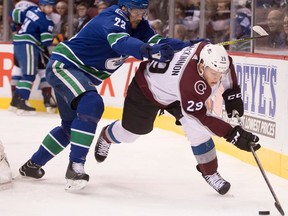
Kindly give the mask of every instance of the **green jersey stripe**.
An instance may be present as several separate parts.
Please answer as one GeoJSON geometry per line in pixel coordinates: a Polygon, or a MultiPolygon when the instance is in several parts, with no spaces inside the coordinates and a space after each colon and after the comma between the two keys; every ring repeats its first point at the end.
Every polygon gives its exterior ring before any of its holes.
{"type": "Polygon", "coordinates": [[[13,41],[16,42],[29,42],[36,45],[37,46],[41,46],[41,42],[40,42],[35,38],[31,35],[25,34],[22,35],[16,34],[13,37],[13,41]]]}
{"type": "Polygon", "coordinates": [[[71,143],[75,144],[76,145],[87,147],[90,147],[94,138],[94,134],[90,134],[86,133],[83,131],[77,131],[73,129],[71,129],[71,143]]]}
{"type": "Polygon", "coordinates": [[[69,61],[83,71],[102,81],[106,79],[111,76],[111,75],[112,74],[107,71],[102,71],[98,70],[95,68],[87,66],[78,58],[72,50],[68,48],[65,44],[61,43],[57,45],[53,51],[53,54],[55,54],[59,55],[63,57],[69,61]]]}
{"type": "Polygon", "coordinates": [[[17,88],[28,89],[32,89],[32,82],[27,81],[23,81],[21,80],[17,82],[17,88]]]}
{"type": "Polygon", "coordinates": [[[13,18],[11,19],[15,20],[13,21],[19,24],[23,24],[21,22],[20,16],[21,10],[19,9],[14,9],[12,15],[13,18]]]}
{"type": "Polygon", "coordinates": [[[164,38],[160,35],[157,34],[155,35],[149,39],[148,43],[157,44],[158,44],[161,39],[162,39],[164,38]]]}
{"type": "Polygon", "coordinates": [[[84,87],[81,84],[68,70],[63,68],[63,64],[57,61],[55,61],[53,65],[53,66],[55,70],[53,70],[56,76],[68,87],[75,96],[76,97],[86,91],[84,87]]]}
{"type": "Polygon", "coordinates": [[[111,47],[120,39],[124,37],[126,37],[131,36],[127,33],[110,33],[112,34],[108,34],[107,39],[111,47]]]}
{"type": "Polygon", "coordinates": [[[61,152],[64,148],[54,137],[53,138],[51,134],[48,134],[43,141],[42,146],[46,149],[54,156],[61,152]]]}

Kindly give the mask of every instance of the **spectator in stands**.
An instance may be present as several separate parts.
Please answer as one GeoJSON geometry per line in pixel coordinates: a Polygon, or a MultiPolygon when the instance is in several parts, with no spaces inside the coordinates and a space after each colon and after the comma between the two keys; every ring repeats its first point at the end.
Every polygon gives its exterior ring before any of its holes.
{"type": "Polygon", "coordinates": [[[0,0],[0,41],[4,40],[3,39],[3,0],[0,0]]]}
{"type": "Polygon", "coordinates": [[[53,37],[53,46],[55,46],[59,43],[69,39],[68,36],[68,22],[64,23],[61,26],[61,32],[53,37]]]}
{"type": "Polygon", "coordinates": [[[96,4],[96,6],[98,10],[98,14],[102,12],[102,11],[108,7],[109,7],[109,4],[105,1],[98,1],[96,4]]]}
{"type": "Polygon", "coordinates": [[[157,34],[162,35],[163,33],[163,24],[161,20],[160,19],[157,19],[149,21],[149,23],[151,27],[157,34]]]}
{"type": "Polygon", "coordinates": [[[3,29],[3,22],[0,21],[0,41],[4,40],[3,39],[3,32],[4,34],[3,29]]]}
{"type": "Polygon", "coordinates": [[[76,28],[76,33],[80,31],[87,22],[91,19],[88,15],[87,13],[89,5],[85,2],[80,2],[76,7],[76,15],[78,23],[77,27],[76,28]]]}
{"type": "Polygon", "coordinates": [[[214,35],[215,37],[213,42],[216,43],[224,41],[226,41],[229,39],[230,29],[230,2],[222,0],[222,1],[217,2],[217,12],[213,19],[212,24],[213,29],[214,31],[214,35]]]}
{"type": "Polygon", "coordinates": [[[84,2],[88,5],[88,7],[94,6],[93,5],[95,1],[96,0],[74,0],[74,2],[75,6],[76,6],[81,3],[84,2]]]}
{"type": "MultiPolygon", "coordinates": [[[[183,24],[183,21],[185,16],[186,6],[185,2],[184,2],[181,0],[177,0],[175,1],[174,18],[174,23],[177,24],[183,24]]],[[[167,21],[163,31],[166,36],[168,36],[169,30],[169,23],[167,19],[167,21]]]]}
{"type": "Polygon", "coordinates": [[[60,16],[60,20],[55,26],[53,31],[53,35],[57,35],[61,33],[62,25],[64,25],[64,23],[67,23],[68,15],[68,6],[67,2],[63,1],[58,1],[58,3],[56,5],[56,11],[60,16]]]}
{"type": "Polygon", "coordinates": [[[285,35],[285,43],[287,49],[288,46],[288,13],[286,13],[283,20],[283,27],[285,35]]]}
{"type": "Polygon", "coordinates": [[[4,1],[0,0],[0,41],[4,40],[3,39],[3,32],[4,34],[3,29],[3,2],[4,1]]]}
{"type": "Polygon", "coordinates": [[[97,15],[104,9],[111,6],[112,5],[118,4],[117,3],[117,1],[113,0],[95,0],[93,6],[92,6],[88,8],[88,12],[87,12],[89,17],[92,18],[97,15]]]}
{"type": "Polygon", "coordinates": [[[278,8],[282,7],[281,8],[285,7],[287,3],[286,4],[286,0],[258,0],[256,1],[256,5],[257,7],[268,8],[278,8]]]}
{"type": "MultiPolygon", "coordinates": [[[[68,5],[66,1],[60,0],[62,1],[58,1],[58,3],[56,5],[56,10],[57,12],[60,16],[60,21],[56,24],[54,29],[53,32],[53,36],[55,36],[59,34],[63,34],[62,30],[64,29],[63,27],[68,21],[68,5]]],[[[75,32],[75,31],[77,24],[78,23],[76,17],[73,22],[74,24],[74,28],[75,28],[73,32],[75,32]]]]}
{"type": "Polygon", "coordinates": [[[195,9],[196,10],[200,10],[200,0],[186,0],[186,9],[185,13],[186,15],[184,16],[189,16],[193,15],[195,9]]]}
{"type": "Polygon", "coordinates": [[[174,29],[174,38],[176,38],[180,40],[185,41],[186,37],[187,30],[185,26],[186,25],[180,24],[175,24],[174,29]]]}
{"type": "Polygon", "coordinates": [[[186,7],[185,16],[183,22],[183,23],[186,28],[186,39],[194,39],[198,37],[199,35],[199,31],[200,13],[200,0],[187,0],[186,7]]]}
{"type": "Polygon", "coordinates": [[[89,7],[87,12],[88,16],[92,19],[94,17],[98,15],[98,9],[96,5],[96,3],[100,0],[95,0],[92,6],[89,7]]]}
{"type": "Polygon", "coordinates": [[[149,3],[149,7],[148,20],[154,20],[159,19],[161,20],[163,24],[165,24],[169,18],[168,15],[168,5],[169,1],[165,0],[150,0],[149,3]]]}
{"type": "Polygon", "coordinates": [[[3,20],[3,2],[4,1],[0,0],[0,22],[4,21],[3,20]]]}
{"type": "Polygon", "coordinates": [[[185,2],[183,2],[179,0],[178,1],[176,0],[175,4],[175,8],[174,13],[175,24],[182,24],[183,22],[183,20],[185,16],[186,6],[185,2]]]}
{"type": "Polygon", "coordinates": [[[283,28],[283,15],[281,11],[279,10],[272,10],[268,13],[267,18],[267,23],[269,30],[268,34],[269,32],[268,40],[266,45],[269,47],[274,48],[283,48],[285,45],[285,38],[283,28]]]}
{"type": "MultiPolygon", "coordinates": [[[[251,5],[248,0],[239,0],[234,3],[236,14],[235,13],[234,24],[234,30],[232,31],[230,36],[233,38],[238,39],[249,37],[251,36],[251,17],[252,13],[251,9],[251,5]]],[[[230,46],[230,50],[237,51],[251,52],[250,51],[250,42],[252,41],[248,41],[244,42],[231,45],[230,46]]]]}

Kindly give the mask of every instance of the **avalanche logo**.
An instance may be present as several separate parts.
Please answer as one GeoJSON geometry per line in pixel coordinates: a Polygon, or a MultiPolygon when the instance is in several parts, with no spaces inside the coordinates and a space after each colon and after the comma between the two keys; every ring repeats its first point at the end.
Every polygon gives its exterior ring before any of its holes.
{"type": "Polygon", "coordinates": [[[204,94],[206,89],[207,89],[207,87],[204,81],[200,80],[196,82],[194,86],[195,91],[200,95],[203,95],[204,94]]]}

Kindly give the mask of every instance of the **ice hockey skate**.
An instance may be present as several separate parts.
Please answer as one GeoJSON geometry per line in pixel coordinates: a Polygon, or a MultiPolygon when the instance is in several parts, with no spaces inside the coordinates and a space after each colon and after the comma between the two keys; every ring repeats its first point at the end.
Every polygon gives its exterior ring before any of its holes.
{"type": "Polygon", "coordinates": [[[17,111],[17,106],[19,98],[20,98],[19,95],[15,94],[12,96],[12,99],[10,103],[10,105],[8,109],[8,111],[15,112],[17,111]]]}
{"type": "Polygon", "coordinates": [[[27,100],[23,99],[24,98],[19,98],[18,101],[17,105],[17,109],[16,114],[19,115],[35,115],[36,113],[36,109],[30,106],[30,105],[27,100]]]}
{"type": "Polygon", "coordinates": [[[23,176],[31,177],[37,179],[39,179],[43,177],[45,173],[45,172],[41,167],[41,166],[34,163],[33,163],[31,159],[30,158],[19,170],[20,174],[23,176]]]}
{"type": "Polygon", "coordinates": [[[52,95],[50,94],[43,94],[44,105],[46,109],[47,114],[48,113],[52,113],[50,114],[56,113],[57,109],[57,105],[56,101],[52,95]]]}
{"type": "Polygon", "coordinates": [[[111,144],[111,143],[108,142],[105,133],[105,129],[106,131],[107,126],[103,128],[100,134],[95,147],[95,152],[94,154],[96,161],[100,163],[104,161],[107,157],[111,144]]]}
{"type": "Polygon", "coordinates": [[[202,175],[203,177],[210,186],[215,189],[218,193],[222,195],[226,194],[229,190],[231,186],[230,183],[223,179],[217,171],[216,173],[215,173],[211,175],[202,175]]]}
{"type": "Polygon", "coordinates": [[[89,180],[89,175],[85,173],[84,166],[84,164],[82,163],[78,163],[70,161],[66,172],[66,178],[67,182],[66,185],[65,190],[70,191],[75,191],[83,189],[87,184],[89,180]]]}
{"type": "Polygon", "coordinates": [[[0,143],[0,190],[2,190],[6,189],[10,187],[12,182],[12,174],[8,160],[5,153],[4,152],[4,148],[1,143],[1,140],[0,143]]]}

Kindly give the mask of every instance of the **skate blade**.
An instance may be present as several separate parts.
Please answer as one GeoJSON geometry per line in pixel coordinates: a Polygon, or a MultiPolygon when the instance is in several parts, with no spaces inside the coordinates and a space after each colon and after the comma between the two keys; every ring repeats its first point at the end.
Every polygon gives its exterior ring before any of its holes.
{"type": "Polygon", "coordinates": [[[12,181],[6,181],[8,182],[0,183],[0,191],[4,190],[9,189],[12,187],[12,181]]]}
{"type": "Polygon", "coordinates": [[[16,113],[15,112],[17,111],[17,107],[13,106],[9,106],[8,109],[8,111],[16,113]]]}
{"type": "Polygon", "coordinates": [[[17,115],[22,116],[31,116],[36,115],[36,111],[29,111],[18,109],[16,112],[17,115]]]}
{"type": "Polygon", "coordinates": [[[85,188],[88,182],[89,181],[83,180],[75,180],[67,179],[67,182],[65,188],[66,191],[71,192],[77,191],[82,189],[85,188]]]}
{"type": "Polygon", "coordinates": [[[55,114],[57,111],[57,109],[53,107],[46,107],[46,112],[50,114],[55,114]]]}

